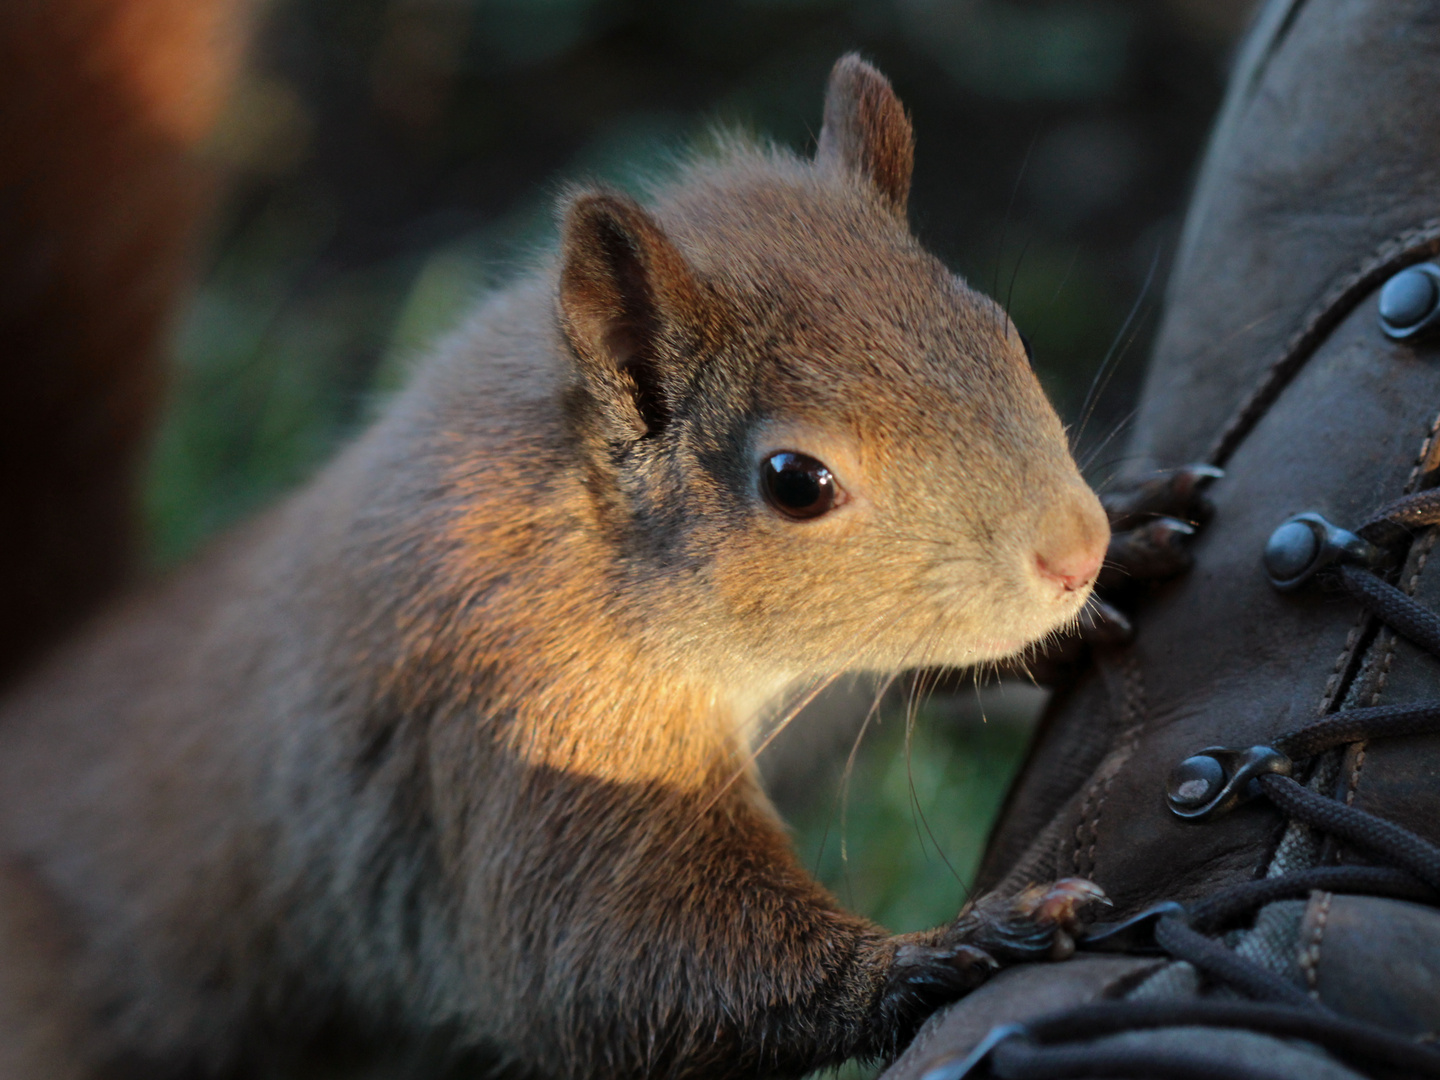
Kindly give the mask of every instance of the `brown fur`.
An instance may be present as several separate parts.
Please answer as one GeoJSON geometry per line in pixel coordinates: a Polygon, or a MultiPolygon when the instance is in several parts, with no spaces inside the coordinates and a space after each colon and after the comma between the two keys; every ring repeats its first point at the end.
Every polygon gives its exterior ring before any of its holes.
{"type": "MultiPolygon", "coordinates": [[[[764,704],[795,684],[840,670],[970,662],[1003,656],[1072,618],[1089,588],[1062,593],[1035,571],[1035,557],[1104,546],[1104,514],[1079,477],[1008,319],[921,249],[902,221],[910,126],[882,77],[848,57],[833,79],[819,164],[740,144],[689,168],[646,209],[616,193],[582,192],[569,198],[559,256],[485,304],[468,327],[439,349],[384,418],[311,485],[170,582],[112,612],[12,697],[0,718],[0,848],[60,958],[29,1019],[0,1007],[0,1040],[63,1027],[65,1076],[126,1067],[143,1076],[292,1069],[318,1046],[447,1046],[557,1076],[789,1073],[895,1048],[936,1001],[900,984],[905,964],[964,965],[946,929],[898,939],[844,911],[800,868],[748,765],[747,732],[764,704]],[[834,468],[850,501],[817,521],[789,522],[757,495],[757,463],[780,448],[810,452],[834,468]]],[[[0,921],[0,968],[26,963],[34,939],[0,921]]]]}

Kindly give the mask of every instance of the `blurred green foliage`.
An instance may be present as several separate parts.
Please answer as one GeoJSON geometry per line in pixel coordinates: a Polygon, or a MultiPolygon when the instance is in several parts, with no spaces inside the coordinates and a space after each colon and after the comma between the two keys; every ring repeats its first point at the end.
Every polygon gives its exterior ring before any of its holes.
{"type": "Polygon", "coordinates": [[[990,687],[983,693],[968,691],[928,698],[916,705],[901,694],[876,712],[847,774],[848,755],[825,762],[806,799],[788,808],[800,857],[845,904],[898,933],[927,929],[953,918],[965,900],[983,851],[986,827],[997,812],[1043,696],[1031,686],[990,687]]]}

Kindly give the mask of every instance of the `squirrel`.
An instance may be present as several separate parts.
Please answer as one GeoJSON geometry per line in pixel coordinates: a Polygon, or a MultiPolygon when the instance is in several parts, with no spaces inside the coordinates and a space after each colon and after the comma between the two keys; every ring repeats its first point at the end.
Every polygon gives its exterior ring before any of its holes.
{"type": "Polygon", "coordinates": [[[1062,955],[1094,885],[1071,879],[973,903],[948,926],[898,937],[844,910],[801,867],[757,780],[746,741],[757,718],[797,684],[834,673],[1001,660],[1076,620],[1100,569],[1110,531],[1006,314],[923,250],[906,223],[914,138],[902,104],[876,69],[851,54],[833,68],[814,159],[734,139],[685,167],[645,205],[615,191],[582,187],[565,195],[559,249],[438,347],[380,419],[302,490],[219,542],[190,567],[104,610],[17,683],[0,709],[0,1078],[296,1075],[377,1054],[481,1055],[493,1066],[555,1077],[782,1075],[896,1051],[935,1007],[976,987],[1000,963],[1062,955]]]}

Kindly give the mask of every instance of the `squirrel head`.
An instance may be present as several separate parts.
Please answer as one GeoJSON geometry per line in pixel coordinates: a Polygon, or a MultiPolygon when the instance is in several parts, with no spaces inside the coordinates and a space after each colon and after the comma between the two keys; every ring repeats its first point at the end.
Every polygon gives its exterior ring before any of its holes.
{"type": "Polygon", "coordinates": [[[592,190],[572,196],[565,214],[558,284],[559,327],[573,364],[568,410],[600,529],[614,554],[614,593],[644,635],[673,649],[678,661],[733,675],[737,663],[782,677],[836,670],[970,664],[1003,658],[1074,620],[1089,594],[1109,537],[1106,516],[1071,458],[1061,423],[1042,393],[1021,338],[999,306],[970,288],[919,245],[905,220],[914,149],[910,122],[888,83],[874,68],[850,54],[832,70],[816,157],[806,161],[776,150],[734,144],[719,160],[695,163],[647,209],[621,194],[592,190]]]}

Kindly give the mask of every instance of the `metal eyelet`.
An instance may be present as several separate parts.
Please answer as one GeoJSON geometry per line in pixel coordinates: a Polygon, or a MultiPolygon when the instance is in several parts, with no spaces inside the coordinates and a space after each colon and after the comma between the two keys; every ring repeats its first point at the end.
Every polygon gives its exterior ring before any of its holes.
{"type": "Polygon", "coordinates": [[[1440,325],[1440,267],[1433,263],[1422,263],[1402,270],[1392,276],[1381,289],[1378,300],[1379,321],[1382,332],[1393,340],[1408,340],[1427,335],[1440,325]]]}
{"type": "Polygon", "coordinates": [[[1341,563],[1353,563],[1377,570],[1385,568],[1391,560],[1389,553],[1351,532],[1334,525],[1317,513],[1309,512],[1292,516],[1274,530],[1268,540],[1263,555],[1264,568],[1272,585],[1282,591],[1291,591],[1302,586],[1322,571],[1341,563]]]}
{"type": "Polygon", "coordinates": [[[1167,783],[1167,801],[1172,814],[1186,821],[1199,822],[1224,814],[1259,794],[1256,779],[1263,775],[1292,776],[1293,764],[1289,757],[1270,746],[1258,745],[1242,749],[1211,746],[1179,763],[1172,772],[1167,783]]]}

